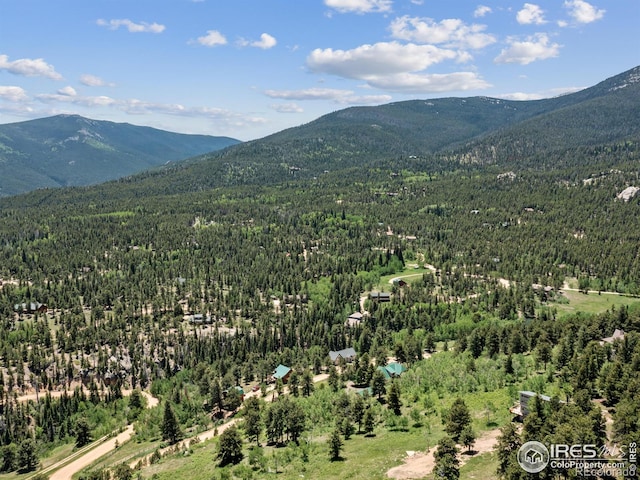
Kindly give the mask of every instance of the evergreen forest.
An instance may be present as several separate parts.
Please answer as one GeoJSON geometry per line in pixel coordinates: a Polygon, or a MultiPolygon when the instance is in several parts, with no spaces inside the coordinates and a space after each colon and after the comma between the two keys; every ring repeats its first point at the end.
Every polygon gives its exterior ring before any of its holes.
{"type": "Polygon", "coordinates": [[[640,212],[640,103],[617,108],[618,94],[627,102],[638,90],[621,90],[559,101],[553,108],[537,106],[524,119],[511,117],[485,135],[476,130],[444,150],[420,142],[425,130],[415,127],[409,148],[376,147],[386,139],[343,124],[348,115],[320,119],[315,141],[308,125],[276,137],[239,145],[163,169],[96,186],[41,190],[0,200],[0,478],[56,478],[56,471],[87,450],[117,437],[113,450],[73,474],[80,479],[141,478],[146,479],[411,478],[394,472],[414,455],[425,462],[421,478],[575,478],[575,469],[554,466],[530,475],[517,464],[519,446],[532,439],[547,444],[594,444],[610,453],[624,445],[625,461],[632,465],[631,447],[640,437],[640,212]],[[522,391],[535,393],[521,419],[514,408],[522,391]],[[597,111],[609,98],[611,106],[604,118],[571,113],[597,111]],[[560,141],[559,125],[566,125],[566,142],[560,141]],[[354,349],[355,355],[329,356],[354,349]]]}

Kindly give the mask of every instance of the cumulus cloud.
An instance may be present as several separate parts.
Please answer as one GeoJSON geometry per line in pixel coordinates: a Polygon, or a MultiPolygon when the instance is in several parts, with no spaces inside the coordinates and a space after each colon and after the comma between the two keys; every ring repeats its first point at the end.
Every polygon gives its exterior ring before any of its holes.
{"type": "Polygon", "coordinates": [[[439,48],[433,45],[402,44],[394,42],[364,45],[351,50],[316,49],[307,57],[307,65],[314,72],[325,73],[351,79],[363,80],[371,87],[393,91],[412,93],[424,93],[466,90],[486,88],[491,86],[472,72],[458,72],[447,74],[427,74],[422,71],[435,64],[448,60],[458,60],[461,52],[439,48]]]}
{"type": "Polygon", "coordinates": [[[61,80],[62,76],[56,72],[53,66],[45,62],[42,58],[34,59],[27,59],[27,58],[10,61],[7,55],[0,55],[0,71],[4,70],[16,75],[31,76],[40,76],[56,80],[61,80]]]}
{"type": "Polygon", "coordinates": [[[311,89],[293,90],[267,90],[264,92],[268,97],[273,98],[293,100],[333,100],[354,94],[351,90],[347,90],[323,88],[309,88],[311,89]]]}
{"type": "Polygon", "coordinates": [[[365,13],[380,12],[387,12],[391,11],[392,5],[392,0],[324,0],[325,5],[336,10],[341,13],[348,13],[352,12],[361,14],[365,13]]]}
{"type": "Polygon", "coordinates": [[[484,5],[480,5],[475,9],[474,13],[474,17],[479,18],[483,17],[488,14],[492,12],[492,9],[489,7],[484,5]]]}
{"type": "Polygon", "coordinates": [[[88,74],[84,74],[80,76],[80,81],[83,85],[92,87],[107,86],[114,86],[114,84],[105,82],[102,78],[92,75],[88,74]]]}
{"type": "Polygon", "coordinates": [[[116,30],[124,26],[130,33],[161,33],[165,30],[166,26],[156,23],[150,23],[144,22],[136,23],[128,19],[113,19],[109,20],[99,19],[96,21],[97,25],[106,27],[112,30],[116,30]]]}
{"type": "Polygon", "coordinates": [[[390,24],[390,29],[394,38],[422,43],[441,44],[447,47],[460,48],[480,49],[496,42],[495,37],[484,32],[487,26],[478,24],[467,25],[461,19],[447,19],[437,22],[430,18],[421,18],[405,16],[396,19],[390,24]]]}
{"type": "Polygon", "coordinates": [[[303,113],[304,109],[295,103],[286,103],[284,104],[279,104],[271,105],[270,108],[280,113],[303,113]]]}
{"type": "Polygon", "coordinates": [[[353,91],[349,90],[322,88],[308,88],[310,89],[292,90],[268,90],[264,92],[267,97],[290,100],[321,100],[330,101],[340,104],[356,104],[360,105],[365,104],[377,104],[391,101],[392,97],[388,95],[356,95],[353,91]]]}
{"type": "Polygon", "coordinates": [[[212,47],[220,45],[224,45],[227,44],[227,40],[225,36],[216,30],[208,30],[206,35],[197,38],[196,42],[203,46],[212,47]]]}
{"type": "Polygon", "coordinates": [[[44,103],[70,103],[76,105],[87,107],[114,106],[119,102],[111,97],[103,96],[85,96],[71,95],[68,93],[58,91],[60,92],[53,94],[40,94],[36,96],[36,99],[44,103]]]}
{"type": "Polygon", "coordinates": [[[312,71],[319,73],[326,73],[353,79],[366,79],[372,76],[386,75],[423,70],[432,65],[447,60],[455,60],[459,54],[455,51],[441,48],[431,45],[401,44],[397,42],[382,42],[371,45],[363,45],[351,50],[315,49],[307,58],[307,64],[312,71]]]}
{"type": "Polygon", "coordinates": [[[564,2],[564,6],[568,9],[570,16],[577,22],[583,24],[591,23],[602,18],[607,11],[603,9],[599,9],[596,7],[583,0],[569,0],[564,2]]]}
{"type": "Polygon", "coordinates": [[[70,86],[66,86],[58,90],[58,94],[60,95],[69,96],[76,96],[77,92],[74,88],[70,86]]]}
{"type": "Polygon", "coordinates": [[[258,41],[253,41],[253,42],[243,39],[241,39],[236,43],[241,46],[250,46],[263,49],[268,49],[272,48],[277,44],[277,40],[272,36],[266,33],[263,33],[258,41]]]}
{"type": "Polygon", "coordinates": [[[378,88],[401,93],[419,94],[428,93],[440,93],[452,91],[462,91],[484,89],[492,86],[473,72],[455,72],[447,74],[427,74],[403,73],[387,76],[382,76],[369,79],[368,82],[371,86],[378,88]]]}
{"type": "Polygon", "coordinates": [[[529,3],[525,3],[522,9],[517,13],[516,18],[519,24],[534,24],[538,25],[546,23],[546,21],[544,18],[544,12],[539,5],[529,3]]]}
{"type": "Polygon", "coordinates": [[[24,101],[28,99],[26,92],[23,88],[16,86],[0,86],[0,99],[12,102],[19,102],[24,101]]]}
{"type": "Polygon", "coordinates": [[[52,105],[62,104],[88,108],[112,108],[133,115],[163,114],[176,116],[196,118],[203,118],[213,121],[230,128],[243,128],[266,123],[267,119],[257,116],[244,114],[223,109],[210,107],[191,107],[178,104],[169,104],[143,101],[138,99],[118,99],[106,96],[93,96],[71,95],[69,90],[62,89],[55,94],[42,94],[35,97],[39,102],[52,105]]]}
{"type": "Polygon", "coordinates": [[[556,97],[576,92],[584,89],[586,87],[560,87],[541,92],[526,93],[522,92],[516,92],[498,95],[497,97],[509,100],[523,101],[530,100],[537,100],[556,97]]]}
{"type": "Polygon", "coordinates": [[[556,57],[559,55],[560,45],[556,43],[551,43],[547,35],[540,33],[523,40],[525,41],[520,41],[513,37],[507,39],[509,47],[502,50],[500,54],[493,61],[498,64],[511,63],[526,65],[535,61],[556,57]]]}

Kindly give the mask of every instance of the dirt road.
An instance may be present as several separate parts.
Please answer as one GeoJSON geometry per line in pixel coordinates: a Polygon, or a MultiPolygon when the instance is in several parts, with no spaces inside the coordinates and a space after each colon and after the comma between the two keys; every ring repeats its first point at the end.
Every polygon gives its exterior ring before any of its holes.
{"type": "MultiPolygon", "coordinates": [[[[238,418],[233,418],[225,423],[196,435],[199,441],[203,441],[208,440],[220,434],[230,427],[237,424],[240,419],[238,418]]],[[[159,451],[161,455],[163,455],[175,449],[179,450],[186,448],[191,439],[186,439],[172,446],[166,447],[159,451]]],[[[151,458],[151,454],[140,459],[130,462],[130,467],[135,468],[140,461],[143,464],[147,464],[151,458]]],[[[327,380],[329,376],[328,374],[321,374],[313,376],[313,382],[318,383],[327,380]]],[[[273,388],[271,388],[263,399],[268,402],[273,401],[274,397],[273,388]]],[[[258,390],[257,392],[249,392],[244,398],[248,398],[253,396],[260,397],[262,393],[258,390]]]]}
{"type": "MultiPolygon", "coordinates": [[[[116,442],[120,445],[130,440],[134,433],[134,429],[133,425],[128,425],[126,429],[115,437],[109,439],[88,452],[59,469],[49,476],[49,480],[67,480],[71,479],[73,475],[108,453],[116,449],[116,442]]],[[[37,473],[48,473],[44,470],[37,473]]],[[[51,467],[55,468],[57,463],[51,467]]],[[[63,462],[67,461],[66,458],[63,462]]]]}
{"type": "MultiPolygon", "coordinates": [[[[40,471],[36,472],[25,480],[28,480],[39,474],[47,475],[52,472],[49,476],[49,480],[67,480],[71,479],[73,475],[100,458],[114,450],[116,445],[121,445],[131,439],[135,432],[132,424],[129,424],[123,431],[112,437],[105,436],[78,450],[62,460],[40,471]]],[[[159,400],[146,392],[142,391],[142,395],[147,399],[147,408],[154,408],[159,404],[159,400]]],[[[131,394],[132,390],[125,390],[122,395],[127,396],[131,394]]],[[[26,401],[25,396],[19,398],[20,401],[26,401]]],[[[60,396],[64,392],[52,392],[60,396]]]]}

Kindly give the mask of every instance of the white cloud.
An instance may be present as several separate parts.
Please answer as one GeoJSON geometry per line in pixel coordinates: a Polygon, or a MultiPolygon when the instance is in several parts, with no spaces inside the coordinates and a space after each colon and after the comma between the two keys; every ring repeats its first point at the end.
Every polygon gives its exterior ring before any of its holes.
{"type": "Polygon", "coordinates": [[[474,17],[479,18],[483,17],[488,14],[492,12],[492,9],[489,7],[484,5],[480,5],[475,9],[474,13],[474,17]]]}
{"type": "Polygon", "coordinates": [[[66,86],[58,90],[58,94],[60,95],[69,96],[76,96],[77,92],[74,88],[70,86],[66,86]]]}
{"type": "Polygon", "coordinates": [[[114,106],[119,102],[116,100],[106,96],[86,96],[70,95],[67,93],[58,92],[57,94],[41,94],[36,96],[36,99],[44,103],[69,103],[86,107],[114,106]]]}
{"type": "Polygon", "coordinates": [[[124,26],[130,33],[161,33],[165,30],[166,26],[156,23],[151,24],[144,22],[136,23],[128,19],[113,19],[109,20],[99,19],[96,21],[97,25],[106,27],[112,30],[116,30],[124,26]]]}
{"type": "Polygon", "coordinates": [[[436,47],[432,45],[400,44],[396,42],[364,45],[352,50],[315,49],[307,58],[307,65],[314,72],[325,73],[351,79],[364,80],[368,86],[386,90],[411,93],[423,93],[468,90],[486,88],[491,86],[472,72],[458,72],[447,74],[428,74],[420,72],[435,64],[448,60],[456,60],[460,58],[460,52],[436,47]]]}
{"type": "Polygon", "coordinates": [[[28,99],[26,92],[23,88],[16,86],[0,86],[0,99],[1,99],[13,102],[19,102],[24,101],[28,99]]]}
{"type": "Polygon", "coordinates": [[[292,100],[327,100],[339,104],[376,104],[385,103],[391,101],[392,97],[388,95],[355,95],[353,91],[349,90],[322,88],[309,88],[311,89],[293,90],[268,90],[264,92],[268,97],[273,98],[292,100]]]}
{"type": "Polygon", "coordinates": [[[280,113],[303,113],[304,109],[295,103],[287,103],[285,104],[272,105],[269,107],[280,113]]]}
{"type": "Polygon", "coordinates": [[[263,33],[260,38],[260,40],[251,42],[244,39],[240,39],[237,43],[241,46],[250,46],[263,49],[268,49],[272,48],[277,44],[277,40],[272,36],[266,33],[263,33]]]}
{"type": "Polygon", "coordinates": [[[201,44],[201,45],[209,47],[213,47],[219,45],[224,45],[228,43],[226,37],[216,30],[208,30],[206,35],[197,38],[197,43],[201,44]]]}
{"type": "Polygon", "coordinates": [[[560,87],[541,92],[528,93],[518,92],[497,95],[497,97],[509,100],[523,101],[532,100],[537,100],[556,97],[576,92],[584,89],[586,87],[560,87]]]}
{"type": "Polygon", "coordinates": [[[544,16],[544,11],[538,5],[529,3],[525,3],[523,7],[517,14],[516,18],[519,24],[534,24],[538,25],[546,23],[544,16]]]}
{"type": "Polygon", "coordinates": [[[422,43],[437,44],[442,44],[446,47],[480,49],[496,42],[495,36],[484,33],[486,26],[478,24],[467,25],[461,19],[447,19],[437,22],[430,18],[421,18],[404,16],[396,19],[391,23],[390,28],[394,38],[422,43]]]}
{"type": "Polygon", "coordinates": [[[567,27],[569,23],[563,20],[558,20],[557,23],[558,26],[562,28],[567,27]]]}
{"type": "Polygon", "coordinates": [[[377,12],[387,12],[391,11],[392,4],[392,0],[324,0],[325,5],[336,10],[341,13],[345,13],[354,12],[359,14],[377,12]]]}
{"type": "Polygon", "coordinates": [[[372,76],[388,75],[406,72],[421,71],[432,65],[447,60],[455,60],[459,54],[453,50],[443,49],[430,45],[402,44],[396,42],[383,42],[372,45],[364,45],[351,50],[315,49],[307,58],[307,64],[312,71],[331,74],[352,79],[366,79],[372,76]]]}
{"type": "Polygon", "coordinates": [[[107,86],[114,86],[114,84],[105,82],[102,78],[89,74],[84,74],[80,76],[80,81],[83,85],[92,87],[107,86]]]}
{"type": "Polygon", "coordinates": [[[433,93],[440,93],[454,91],[462,91],[483,89],[491,87],[489,83],[480,78],[475,72],[456,72],[448,74],[424,74],[404,73],[388,76],[383,76],[369,79],[368,82],[371,86],[382,89],[402,93],[418,94],[433,93]]]}
{"type": "Polygon", "coordinates": [[[550,43],[548,35],[540,33],[533,36],[529,37],[524,41],[519,41],[512,37],[507,40],[509,47],[502,50],[500,54],[493,61],[498,64],[511,63],[526,65],[535,61],[556,57],[559,55],[560,45],[556,43],[550,43]]]}
{"type": "Polygon", "coordinates": [[[264,92],[268,97],[273,98],[293,100],[334,100],[338,98],[342,98],[353,94],[353,91],[348,90],[321,88],[309,88],[311,89],[293,90],[267,90],[264,92]]]}
{"type": "Polygon", "coordinates": [[[61,80],[62,76],[56,72],[54,67],[46,62],[42,59],[27,59],[27,58],[10,61],[9,60],[7,55],[0,55],[0,71],[5,70],[16,75],[31,76],[40,76],[56,80],[61,80]]]}
{"type": "Polygon", "coordinates": [[[606,10],[598,8],[583,0],[569,0],[564,2],[564,6],[569,10],[569,14],[576,22],[584,24],[593,22],[603,18],[606,10]]]}
{"type": "Polygon", "coordinates": [[[266,123],[266,119],[258,116],[248,115],[223,109],[210,107],[189,107],[178,104],[171,104],[148,102],[135,99],[117,99],[105,96],[91,96],[71,95],[63,89],[55,94],[43,94],[35,96],[38,101],[48,104],[65,104],[94,109],[111,108],[133,115],[143,115],[160,114],[196,118],[204,118],[230,128],[243,128],[266,123]]]}

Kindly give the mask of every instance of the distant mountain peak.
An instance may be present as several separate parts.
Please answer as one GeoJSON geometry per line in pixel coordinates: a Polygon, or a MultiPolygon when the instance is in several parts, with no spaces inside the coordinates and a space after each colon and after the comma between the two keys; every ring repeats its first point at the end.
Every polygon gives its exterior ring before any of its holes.
{"type": "Polygon", "coordinates": [[[615,84],[609,88],[609,91],[614,91],[622,89],[634,84],[640,83],[640,65],[618,76],[613,78],[615,84]]]}
{"type": "Polygon", "coordinates": [[[228,137],[180,134],[142,126],[89,119],[75,114],[61,114],[56,116],[9,124],[0,125],[0,196],[12,195],[44,187],[75,186],[95,184],[131,175],[141,171],[222,149],[241,142],[228,137]]]}

